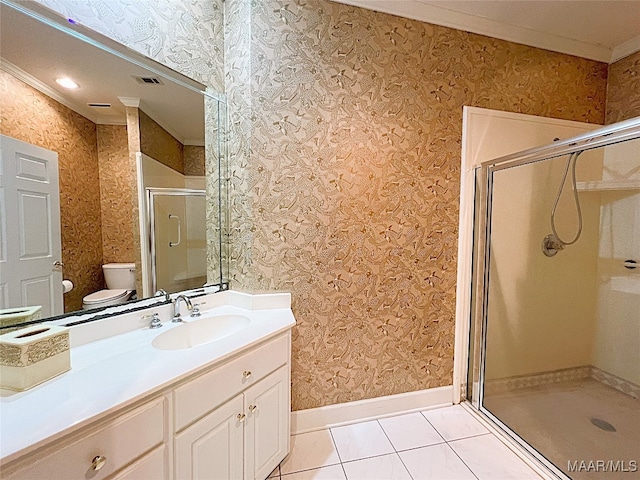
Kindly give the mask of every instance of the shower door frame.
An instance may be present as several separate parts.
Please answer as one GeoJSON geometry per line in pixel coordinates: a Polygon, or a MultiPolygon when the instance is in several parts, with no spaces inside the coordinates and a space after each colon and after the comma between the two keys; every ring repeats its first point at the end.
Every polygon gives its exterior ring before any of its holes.
{"type": "Polygon", "coordinates": [[[204,197],[206,202],[206,190],[181,188],[177,187],[173,188],[146,187],[146,219],[148,235],[147,241],[149,254],[147,267],[150,274],[148,279],[150,292],[154,292],[157,290],[156,269],[155,226],[155,214],[153,208],[155,196],[180,196],[185,197],[191,195],[204,197]]]}
{"type": "Polygon", "coordinates": [[[470,316],[467,320],[469,328],[469,347],[466,352],[466,357],[461,359],[464,384],[463,392],[465,396],[462,400],[468,402],[478,413],[501,431],[526,454],[546,466],[549,471],[558,478],[565,479],[569,478],[553,464],[483,406],[488,311],[487,307],[489,286],[488,279],[489,273],[492,201],[493,177],[494,172],[528,164],[545,161],[580,151],[590,150],[629,140],[640,139],[640,117],[638,117],[546,146],[533,148],[485,162],[475,169],[477,190],[474,216],[471,296],[472,304],[470,316]]]}

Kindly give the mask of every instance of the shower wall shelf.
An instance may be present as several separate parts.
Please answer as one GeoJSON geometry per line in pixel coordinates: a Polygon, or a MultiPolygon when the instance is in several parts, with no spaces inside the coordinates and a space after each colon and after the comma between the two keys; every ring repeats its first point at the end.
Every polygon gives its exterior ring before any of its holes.
{"type": "Polygon", "coordinates": [[[640,190],[640,180],[615,181],[609,180],[600,180],[598,181],[577,182],[576,184],[578,191],[629,191],[640,190]]]}

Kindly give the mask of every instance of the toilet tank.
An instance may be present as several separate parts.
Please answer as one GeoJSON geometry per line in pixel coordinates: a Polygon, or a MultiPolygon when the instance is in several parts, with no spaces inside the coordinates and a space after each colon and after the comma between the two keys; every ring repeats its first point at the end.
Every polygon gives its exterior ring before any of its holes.
{"type": "Polygon", "coordinates": [[[136,284],[135,263],[109,263],[102,266],[106,284],[108,289],[118,289],[135,290],[136,284]]]}

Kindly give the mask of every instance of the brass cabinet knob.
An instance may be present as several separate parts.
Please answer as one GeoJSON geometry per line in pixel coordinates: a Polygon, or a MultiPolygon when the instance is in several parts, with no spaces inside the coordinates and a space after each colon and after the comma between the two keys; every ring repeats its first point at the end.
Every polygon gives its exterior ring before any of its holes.
{"type": "Polygon", "coordinates": [[[93,471],[98,471],[104,467],[106,463],[107,459],[105,456],[99,455],[95,457],[94,457],[91,463],[91,467],[93,471]]]}
{"type": "Polygon", "coordinates": [[[253,405],[249,405],[249,408],[248,406],[250,412],[252,413],[256,411],[258,407],[257,406],[252,404],[253,405]]]}
{"type": "Polygon", "coordinates": [[[242,413],[237,415],[237,418],[239,422],[244,422],[245,418],[246,418],[246,414],[245,414],[242,413]]]}
{"type": "Polygon", "coordinates": [[[250,371],[244,371],[242,375],[243,375],[243,378],[248,379],[252,374],[252,372],[250,371]]]}

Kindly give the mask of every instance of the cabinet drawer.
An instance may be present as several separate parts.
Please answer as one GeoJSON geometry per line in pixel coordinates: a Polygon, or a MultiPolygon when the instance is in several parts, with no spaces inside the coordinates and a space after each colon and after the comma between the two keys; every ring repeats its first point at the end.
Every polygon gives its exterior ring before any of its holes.
{"type": "Polygon", "coordinates": [[[141,480],[145,479],[150,480],[163,480],[168,478],[168,473],[165,467],[165,459],[166,447],[163,445],[158,447],[151,452],[136,461],[131,465],[122,470],[115,475],[109,478],[109,480],[141,480]]]}
{"type": "Polygon", "coordinates": [[[29,455],[21,465],[27,465],[12,473],[3,472],[3,479],[45,480],[66,480],[90,478],[94,480],[103,480],[164,441],[164,399],[158,399],[103,424],[96,430],[88,427],[82,436],[67,442],[55,442],[57,446],[48,448],[45,452],[29,455]],[[97,471],[92,470],[92,460],[100,455],[106,459],[104,465],[97,471]]]}
{"type": "Polygon", "coordinates": [[[175,431],[179,431],[194,421],[203,416],[228,399],[252,385],[282,365],[288,362],[290,349],[290,332],[267,343],[220,366],[215,367],[210,371],[175,389],[174,394],[175,416],[175,431]]]}

